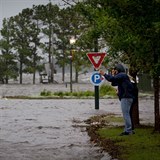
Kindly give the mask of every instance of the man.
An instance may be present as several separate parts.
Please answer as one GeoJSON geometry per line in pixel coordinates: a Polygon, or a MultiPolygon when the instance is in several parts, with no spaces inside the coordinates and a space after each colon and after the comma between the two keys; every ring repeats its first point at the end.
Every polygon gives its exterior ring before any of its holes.
{"type": "MultiPolygon", "coordinates": [[[[118,86],[118,96],[121,103],[121,107],[125,124],[124,132],[121,133],[120,136],[126,135],[130,135],[134,133],[134,131],[132,129],[132,124],[131,120],[130,111],[132,104],[134,96],[132,83],[131,82],[128,76],[125,72],[123,65],[119,64],[117,64],[114,69],[114,75],[107,74],[104,71],[100,70],[99,73],[105,77],[105,79],[112,83],[113,86],[118,86]]],[[[113,70],[112,73],[113,74],[113,70]]]]}

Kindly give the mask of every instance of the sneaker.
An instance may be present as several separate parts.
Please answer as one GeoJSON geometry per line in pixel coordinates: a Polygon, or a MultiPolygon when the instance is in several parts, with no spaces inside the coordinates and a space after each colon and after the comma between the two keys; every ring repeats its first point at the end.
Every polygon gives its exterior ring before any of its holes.
{"type": "Polygon", "coordinates": [[[125,132],[121,132],[123,133],[119,134],[119,136],[130,135],[133,133],[125,132]]]}

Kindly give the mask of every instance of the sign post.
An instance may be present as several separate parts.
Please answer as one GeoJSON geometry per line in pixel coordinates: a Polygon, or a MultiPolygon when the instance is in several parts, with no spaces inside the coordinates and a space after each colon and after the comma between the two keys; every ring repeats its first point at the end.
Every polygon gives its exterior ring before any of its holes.
{"type": "MultiPolygon", "coordinates": [[[[99,67],[100,69],[101,64],[103,61],[106,55],[106,53],[94,52],[90,52],[92,53],[87,53],[87,56],[92,64],[93,64],[94,68],[94,71],[98,71],[99,67]]],[[[98,72],[94,72],[92,75],[90,81],[91,79],[91,83],[95,86],[95,109],[99,109],[99,86],[101,83],[103,79],[102,78],[98,72]]]]}

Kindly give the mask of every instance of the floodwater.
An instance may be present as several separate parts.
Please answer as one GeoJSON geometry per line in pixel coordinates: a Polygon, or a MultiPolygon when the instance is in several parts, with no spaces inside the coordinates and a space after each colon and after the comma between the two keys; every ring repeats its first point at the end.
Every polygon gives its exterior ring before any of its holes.
{"type": "Polygon", "coordinates": [[[3,160],[86,160],[111,159],[108,155],[100,152],[100,149],[91,144],[87,135],[85,125],[83,121],[92,116],[96,114],[104,113],[102,110],[98,111],[94,110],[93,105],[94,107],[93,100],[6,100],[2,99],[0,102],[1,121],[0,122],[0,159],[3,160]]]}
{"type": "MultiPolygon", "coordinates": [[[[100,99],[100,106],[99,110],[94,110],[94,99],[66,99],[30,100],[10,99],[2,98],[0,101],[0,160],[109,160],[112,158],[106,153],[101,151],[101,149],[90,142],[90,139],[86,131],[86,125],[83,121],[92,116],[101,114],[112,113],[119,115],[121,115],[121,112],[118,99],[100,99]]],[[[8,96],[19,95],[37,95],[44,89],[50,90],[51,86],[49,85],[33,85],[0,85],[1,89],[0,93],[2,97],[8,96]]],[[[140,119],[141,123],[153,123],[154,115],[153,99],[149,98],[140,99],[140,105],[139,109],[140,115],[140,119]]],[[[54,90],[62,88],[67,90],[66,86],[62,85],[56,85],[57,87],[51,89],[54,90]]],[[[87,87],[85,85],[77,86],[77,87],[82,89],[87,87]]]]}

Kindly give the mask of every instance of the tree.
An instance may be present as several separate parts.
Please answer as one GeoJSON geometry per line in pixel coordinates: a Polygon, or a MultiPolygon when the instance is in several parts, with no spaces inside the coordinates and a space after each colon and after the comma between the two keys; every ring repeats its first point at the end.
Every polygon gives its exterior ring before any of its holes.
{"type": "Polygon", "coordinates": [[[38,49],[39,49],[41,44],[40,39],[41,41],[40,33],[41,31],[40,26],[41,28],[41,23],[39,19],[39,14],[36,12],[38,12],[37,8],[33,6],[33,16],[31,18],[32,22],[30,26],[31,28],[29,43],[30,51],[31,53],[29,57],[31,60],[29,64],[29,67],[28,68],[31,73],[33,73],[33,84],[35,84],[35,78],[36,72],[39,67],[38,62],[39,64],[39,62],[42,58],[38,53],[38,49]]]}
{"type": "Polygon", "coordinates": [[[60,10],[59,14],[58,23],[57,38],[58,47],[57,49],[58,51],[56,56],[58,61],[56,62],[62,66],[62,81],[64,81],[64,77],[65,65],[70,62],[69,61],[70,51],[72,48],[73,56],[72,62],[75,69],[75,82],[78,82],[78,76],[83,67],[83,70],[85,65],[86,65],[85,61],[81,62],[82,60],[86,59],[86,52],[84,52],[86,45],[83,46],[82,43],[83,39],[83,32],[85,32],[87,28],[88,30],[88,25],[86,19],[81,15],[77,12],[77,8],[74,6],[69,6],[71,7],[64,8],[60,10]],[[71,37],[74,37],[76,40],[76,45],[75,43],[73,47],[69,43],[69,41],[71,37]],[[67,22],[66,20],[67,18],[67,22]]]}
{"type": "Polygon", "coordinates": [[[4,19],[3,22],[3,27],[1,31],[2,38],[0,42],[0,46],[2,53],[2,54],[0,58],[1,72],[1,78],[0,78],[3,82],[4,83],[8,84],[9,77],[10,78],[17,78],[18,74],[17,73],[18,70],[17,65],[16,58],[13,52],[13,48],[12,33],[11,29],[13,25],[13,23],[12,19],[4,19]]]}
{"type": "Polygon", "coordinates": [[[44,52],[47,52],[48,54],[48,63],[49,61],[51,71],[50,80],[51,83],[54,83],[54,69],[55,71],[53,64],[54,51],[55,45],[56,34],[57,28],[57,22],[59,10],[59,7],[56,5],[52,5],[52,3],[51,2],[46,5],[47,6],[43,5],[39,5],[35,7],[37,11],[37,15],[40,21],[42,21],[43,25],[42,32],[43,33],[45,38],[48,39],[48,42],[45,42],[43,46],[44,52]]]}
{"type": "Polygon", "coordinates": [[[13,40],[15,41],[13,42],[14,48],[16,52],[17,59],[19,63],[19,70],[20,80],[20,84],[22,84],[22,79],[23,81],[22,75],[25,68],[28,65],[29,61],[28,57],[31,55],[30,46],[30,41],[29,43],[30,38],[30,34],[34,31],[31,31],[31,23],[32,25],[31,17],[33,13],[33,10],[29,9],[24,9],[21,14],[20,12],[18,16],[13,17],[14,23],[14,25],[12,29],[14,33],[13,40]]]}
{"type": "Polygon", "coordinates": [[[76,41],[76,42],[72,48],[73,48],[73,63],[75,70],[75,82],[78,83],[78,77],[81,71],[83,70],[84,73],[84,70],[87,65],[88,60],[86,54],[87,50],[90,50],[90,46],[88,45],[87,44],[85,40],[85,36],[82,35],[86,35],[86,31],[87,33],[89,28],[89,23],[85,17],[79,13],[76,6],[72,6],[66,10],[64,11],[70,15],[69,22],[69,26],[68,30],[70,31],[68,36],[68,40],[73,36],[75,37],[76,41]]]}
{"type": "Polygon", "coordinates": [[[134,73],[138,72],[140,70],[147,70],[153,73],[152,75],[154,80],[155,102],[155,130],[160,131],[159,104],[159,80],[158,73],[157,69],[160,63],[160,60],[158,52],[160,51],[160,47],[159,38],[160,32],[159,28],[160,20],[160,2],[153,0],[138,1],[138,0],[125,1],[119,0],[114,1],[106,0],[94,0],[92,1],[88,0],[85,4],[90,10],[95,11],[93,16],[92,16],[97,24],[97,28],[105,39],[109,47],[109,52],[116,56],[118,52],[124,56],[128,57],[129,63],[134,73]],[[91,7],[96,4],[96,9],[91,7]]]}
{"type": "Polygon", "coordinates": [[[69,50],[69,44],[68,46],[69,40],[69,29],[70,19],[69,21],[70,14],[68,12],[68,8],[64,8],[60,10],[58,16],[57,25],[58,25],[56,33],[57,33],[57,49],[58,51],[56,56],[57,60],[57,64],[61,67],[62,67],[62,81],[65,82],[65,68],[67,61],[68,63],[67,58],[68,60],[67,50],[69,50]],[[66,20],[67,18],[67,22],[66,20]]]}
{"type": "MultiPolygon", "coordinates": [[[[36,10],[30,9],[26,8],[28,9],[25,9],[18,15],[14,17],[10,17],[9,20],[10,23],[8,23],[3,27],[2,32],[3,39],[1,42],[3,50],[3,53],[5,49],[6,51],[6,47],[8,47],[6,52],[11,55],[9,52],[12,52],[12,57],[5,54],[5,56],[12,58],[14,58],[15,62],[19,64],[20,83],[22,83],[22,73],[26,72],[27,73],[33,73],[33,83],[35,83],[35,73],[38,67],[38,63],[41,58],[42,57],[38,55],[38,49],[40,45],[40,38],[39,33],[40,35],[40,30],[38,24],[38,20],[35,14],[36,10]],[[7,39],[5,42],[4,39],[6,39],[6,34],[7,35],[7,39]],[[6,26],[8,30],[8,32],[6,32],[6,31],[6,26]],[[8,43],[8,46],[4,45],[8,43]],[[11,51],[9,51],[9,46],[10,48],[11,51]]],[[[12,66],[12,69],[9,69],[12,75],[16,73],[12,71],[14,70],[18,68],[16,68],[12,66]]],[[[11,61],[8,63],[6,63],[6,67],[8,67],[12,64],[11,61]]],[[[3,60],[7,58],[4,58],[3,56],[3,60]]]]}

